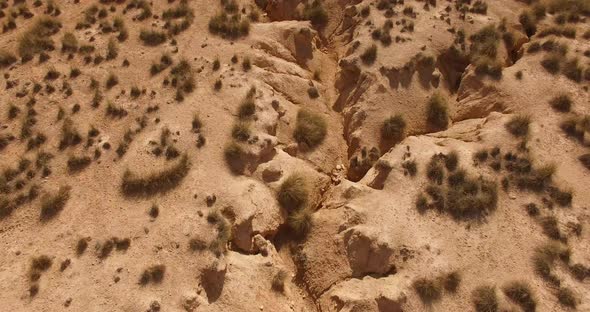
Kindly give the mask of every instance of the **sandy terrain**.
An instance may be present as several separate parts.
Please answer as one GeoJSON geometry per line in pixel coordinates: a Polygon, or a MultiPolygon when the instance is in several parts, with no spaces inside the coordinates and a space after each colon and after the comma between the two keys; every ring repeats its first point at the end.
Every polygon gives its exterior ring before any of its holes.
{"type": "Polygon", "coordinates": [[[590,2],[586,0],[318,0],[306,2],[299,0],[0,0],[0,311],[272,311],[373,312],[428,311],[590,311],[590,2]]]}

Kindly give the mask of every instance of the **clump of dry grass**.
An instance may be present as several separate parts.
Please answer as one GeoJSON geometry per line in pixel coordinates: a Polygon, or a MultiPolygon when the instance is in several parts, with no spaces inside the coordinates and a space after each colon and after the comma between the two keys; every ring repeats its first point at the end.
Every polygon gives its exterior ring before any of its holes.
{"type": "Polygon", "coordinates": [[[577,305],[577,300],[576,296],[572,290],[568,288],[564,287],[560,287],[558,291],[557,296],[558,300],[561,305],[575,309],[577,305]]]}
{"type": "Polygon", "coordinates": [[[306,144],[308,147],[313,148],[322,143],[327,133],[327,124],[322,116],[306,109],[301,109],[298,113],[294,132],[293,136],[297,142],[306,144]]]}
{"type": "Polygon", "coordinates": [[[156,30],[150,29],[141,29],[139,39],[147,46],[154,47],[152,46],[157,46],[165,42],[167,37],[165,33],[156,30]]]}
{"type": "Polygon", "coordinates": [[[531,121],[531,120],[530,116],[520,115],[514,115],[505,125],[506,130],[516,137],[526,136],[528,134],[529,130],[529,125],[531,121]]]}
{"type": "Polygon", "coordinates": [[[158,193],[164,193],[178,186],[187,174],[190,168],[190,162],[187,154],[184,154],[178,163],[164,170],[152,173],[145,176],[137,176],[127,169],[124,174],[122,179],[121,188],[124,195],[130,197],[145,196],[143,197],[151,196],[158,193]]]}
{"type": "Polygon", "coordinates": [[[504,293],[508,298],[516,303],[522,307],[523,311],[528,312],[532,312],[536,311],[536,300],[533,293],[530,288],[529,284],[525,282],[519,281],[514,281],[505,285],[502,289],[504,293]]]}
{"type": "Polygon", "coordinates": [[[214,34],[220,35],[220,36],[232,39],[236,39],[243,36],[247,36],[249,32],[250,28],[250,24],[249,20],[238,13],[238,14],[229,15],[225,12],[221,12],[211,18],[209,22],[209,31],[214,34]]]}
{"type": "Polygon", "coordinates": [[[448,106],[446,100],[442,95],[438,93],[434,93],[428,101],[427,106],[427,121],[429,125],[435,129],[439,130],[443,130],[447,128],[449,123],[448,106]]]}
{"type": "Polygon", "coordinates": [[[47,221],[55,217],[65,206],[70,197],[71,187],[67,186],[63,186],[59,188],[56,194],[46,194],[41,200],[40,219],[43,221],[47,221]]]}
{"type": "Polygon", "coordinates": [[[150,267],[144,270],[140,277],[139,284],[141,285],[145,285],[151,282],[154,283],[161,283],[163,279],[165,274],[166,268],[163,264],[158,264],[150,267]]]}
{"type": "Polygon", "coordinates": [[[370,66],[374,63],[377,57],[377,46],[374,44],[365,49],[365,50],[360,56],[361,61],[366,65],[370,66]]]}
{"type": "Polygon", "coordinates": [[[12,53],[8,51],[4,50],[0,50],[0,68],[4,68],[9,66],[16,62],[17,60],[16,56],[12,53]]]}
{"type": "Polygon", "coordinates": [[[272,283],[272,289],[276,291],[283,292],[285,288],[285,280],[287,279],[288,275],[286,271],[281,269],[273,276],[272,283]]]}
{"type": "Polygon", "coordinates": [[[476,312],[494,312],[498,311],[498,302],[496,294],[496,290],[494,286],[484,285],[476,288],[472,293],[472,301],[474,304],[476,312]]]}
{"type": "Polygon", "coordinates": [[[386,119],[383,123],[381,129],[381,135],[382,139],[387,140],[393,141],[397,142],[402,140],[405,134],[406,123],[403,117],[399,113],[386,119]]]}
{"type": "Polygon", "coordinates": [[[207,220],[208,222],[216,225],[217,235],[215,240],[211,242],[209,246],[209,250],[211,251],[218,257],[223,254],[227,251],[227,244],[231,239],[232,233],[231,229],[231,225],[227,219],[217,210],[212,210],[207,216],[207,220]]]}
{"type": "Polygon", "coordinates": [[[421,278],[413,281],[413,287],[416,292],[424,304],[430,304],[440,300],[442,296],[442,288],[440,284],[436,280],[432,280],[425,278],[421,278]]]}
{"type": "Polygon", "coordinates": [[[55,18],[47,16],[42,16],[37,19],[32,26],[21,35],[18,40],[18,51],[20,56],[24,59],[31,59],[34,55],[44,51],[52,50],[55,48],[51,36],[58,32],[62,26],[60,22],[55,18]]]}
{"type": "Polygon", "coordinates": [[[67,165],[69,173],[76,173],[81,171],[88,167],[91,163],[91,158],[87,156],[70,156],[67,161],[67,165]]]}

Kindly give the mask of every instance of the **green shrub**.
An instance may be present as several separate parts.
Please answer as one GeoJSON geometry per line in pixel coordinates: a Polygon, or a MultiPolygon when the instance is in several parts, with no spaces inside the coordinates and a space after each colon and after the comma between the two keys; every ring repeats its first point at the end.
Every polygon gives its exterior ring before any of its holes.
{"type": "Polygon", "coordinates": [[[146,46],[157,46],[165,42],[166,40],[166,34],[163,32],[152,30],[142,29],[140,33],[140,38],[146,46]]]}
{"type": "Polygon", "coordinates": [[[435,302],[440,300],[442,296],[442,290],[440,284],[434,280],[430,280],[426,278],[419,278],[413,282],[413,287],[423,303],[428,304],[435,302]]]}
{"type": "Polygon", "coordinates": [[[404,119],[401,115],[397,114],[386,119],[383,123],[381,129],[381,135],[382,139],[387,140],[393,141],[397,142],[403,139],[405,133],[406,123],[404,119]]]}
{"type": "Polygon", "coordinates": [[[293,135],[294,139],[299,143],[305,144],[311,148],[315,147],[322,143],[327,133],[327,125],[322,116],[306,109],[302,109],[298,111],[295,129],[293,135]]]}
{"type": "Polygon", "coordinates": [[[505,128],[506,128],[508,132],[517,137],[525,136],[528,135],[529,129],[529,125],[531,121],[530,117],[529,116],[521,115],[515,115],[505,124],[505,128]]]}
{"type": "Polygon", "coordinates": [[[498,311],[498,302],[495,287],[486,285],[482,286],[478,286],[472,293],[472,300],[474,304],[476,312],[494,312],[498,311]]]}
{"type": "Polygon", "coordinates": [[[292,174],[283,181],[279,189],[277,194],[277,198],[281,206],[289,211],[299,210],[306,205],[308,201],[309,193],[307,183],[305,177],[299,174],[292,174]]]}
{"type": "Polygon", "coordinates": [[[143,196],[145,197],[152,196],[158,193],[164,193],[179,185],[186,175],[187,175],[190,168],[190,162],[187,154],[184,154],[178,163],[164,170],[152,173],[145,176],[137,176],[127,169],[122,177],[121,188],[123,195],[133,197],[143,196]]]}
{"type": "Polygon", "coordinates": [[[377,55],[377,47],[374,43],[372,45],[365,49],[365,50],[360,56],[360,58],[364,64],[369,66],[373,64],[375,62],[377,55]]]}
{"type": "Polygon", "coordinates": [[[502,289],[504,293],[508,298],[516,303],[521,306],[524,312],[532,312],[536,311],[536,300],[528,284],[524,282],[520,281],[514,281],[505,285],[502,289]]]}
{"type": "Polygon", "coordinates": [[[69,186],[61,186],[56,194],[49,194],[43,197],[41,200],[40,219],[43,221],[47,221],[51,219],[57,215],[65,206],[70,197],[70,193],[71,189],[69,186]]]}

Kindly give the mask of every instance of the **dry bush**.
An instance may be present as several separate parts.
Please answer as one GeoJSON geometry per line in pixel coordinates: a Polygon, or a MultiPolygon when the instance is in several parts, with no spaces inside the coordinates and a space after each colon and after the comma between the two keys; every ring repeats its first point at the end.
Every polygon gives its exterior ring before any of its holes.
{"type": "Polygon", "coordinates": [[[322,2],[318,0],[316,0],[310,3],[308,1],[303,8],[303,19],[311,21],[312,25],[316,27],[323,27],[328,21],[328,15],[326,11],[323,7],[322,2]]]}
{"type": "Polygon", "coordinates": [[[142,196],[146,197],[154,195],[158,193],[164,193],[178,186],[187,174],[190,168],[190,162],[187,154],[184,154],[178,163],[164,170],[152,173],[145,176],[137,176],[127,169],[122,178],[121,188],[123,195],[130,197],[135,197],[142,196]]]}
{"type": "Polygon", "coordinates": [[[214,34],[220,35],[220,36],[232,39],[236,39],[242,36],[247,36],[249,32],[250,28],[250,24],[249,20],[241,15],[242,14],[229,15],[225,12],[221,12],[211,18],[209,22],[209,31],[214,34]]]}
{"type": "Polygon", "coordinates": [[[232,137],[238,141],[243,141],[241,142],[247,141],[250,137],[251,134],[250,127],[249,123],[245,122],[237,122],[232,128],[232,132],[231,130],[232,137]]]}
{"type": "Polygon", "coordinates": [[[404,119],[401,115],[397,114],[386,119],[383,123],[381,129],[381,135],[382,139],[387,140],[398,142],[402,140],[405,134],[406,123],[404,119]]]}
{"type": "Polygon", "coordinates": [[[460,274],[456,271],[454,271],[444,275],[442,278],[442,282],[445,290],[449,292],[454,293],[456,292],[460,284],[462,279],[460,274]]]}
{"type": "Polygon", "coordinates": [[[34,55],[44,51],[52,50],[55,48],[51,36],[58,32],[62,26],[60,22],[55,18],[47,16],[40,16],[34,23],[34,24],[21,35],[18,40],[18,51],[20,56],[25,59],[31,59],[34,55]]]}
{"type": "Polygon", "coordinates": [[[163,279],[165,274],[166,268],[164,265],[160,264],[159,265],[155,265],[145,269],[140,278],[139,283],[141,285],[145,285],[151,282],[154,283],[161,283],[163,279]]]}
{"type": "Polygon", "coordinates": [[[283,292],[285,288],[285,281],[288,277],[288,273],[284,270],[280,269],[273,277],[272,282],[272,289],[276,291],[283,292]]]}
{"type": "Polygon", "coordinates": [[[560,259],[565,262],[569,262],[570,252],[569,248],[565,245],[556,241],[552,241],[536,248],[532,260],[535,273],[547,281],[555,285],[559,285],[560,281],[552,272],[553,267],[556,260],[560,259]]]}
{"type": "Polygon", "coordinates": [[[67,161],[67,165],[69,173],[76,173],[81,171],[88,167],[91,163],[91,158],[87,156],[70,156],[67,161]]]}
{"type": "Polygon", "coordinates": [[[286,178],[282,183],[279,189],[277,194],[277,198],[282,207],[290,211],[299,210],[307,204],[309,196],[309,192],[306,179],[303,175],[295,173],[286,178]]]}
{"type": "Polygon", "coordinates": [[[504,293],[508,298],[516,303],[521,306],[524,312],[532,312],[536,311],[536,300],[530,288],[529,284],[521,281],[514,281],[505,285],[502,289],[504,293]]]}
{"type": "Polygon", "coordinates": [[[520,115],[514,115],[505,125],[506,130],[516,137],[526,136],[528,134],[529,130],[529,125],[531,121],[531,120],[530,116],[520,115]]]}
{"type": "Polygon", "coordinates": [[[139,37],[142,42],[147,46],[157,46],[165,42],[166,40],[166,33],[155,30],[149,29],[143,29],[140,31],[140,35],[139,37]]]}
{"type": "Polygon", "coordinates": [[[238,143],[232,142],[225,146],[224,151],[224,157],[232,173],[237,174],[241,174],[244,172],[246,165],[246,159],[247,153],[238,143]]]}
{"type": "Polygon", "coordinates": [[[8,67],[17,61],[16,56],[12,53],[5,50],[0,50],[0,68],[8,67]]]}
{"type": "Polygon", "coordinates": [[[579,156],[578,159],[582,164],[585,167],[589,170],[590,170],[590,153],[588,154],[584,154],[579,156]]]}
{"type": "Polygon", "coordinates": [[[313,219],[312,212],[309,207],[290,212],[289,217],[288,215],[287,223],[295,236],[299,236],[300,237],[305,235],[310,232],[313,225],[313,219]]]}
{"type": "Polygon", "coordinates": [[[322,116],[306,109],[302,109],[298,111],[295,128],[293,135],[294,139],[299,143],[306,144],[309,148],[314,148],[322,143],[327,133],[327,124],[322,116]]]}
{"type": "Polygon", "coordinates": [[[375,62],[377,55],[377,47],[374,43],[372,45],[366,48],[364,52],[360,55],[360,58],[364,64],[369,66],[373,64],[375,62]]]}
{"type": "Polygon", "coordinates": [[[427,123],[433,128],[439,130],[443,130],[447,128],[449,123],[448,108],[447,101],[442,95],[438,93],[434,93],[430,98],[427,104],[427,123]]]}
{"type": "Polygon", "coordinates": [[[61,51],[64,53],[76,53],[78,50],[78,45],[79,47],[78,41],[76,37],[73,33],[69,32],[65,32],[63,37],[62,40],[62,47],[61,51]]]}
{"type": "Polygon", "coordinates": [[[108,42],[107,47],[106,59],[108,60],[112,60],[117,58],[119,50],[117,42],[114,38],[110,38],[108,42]]]}
{"type": "Polygon", "coordinates": [[[426,278],[421,278],[413,281],[413,287],[423,303],[428,304],[435,302],[440,300],[442,296],[442,288],[440,284],[435,280],[430,280],[426,278]]]}
{"type": "Polygon", "coordinates": [[[65,206],[70,197],[71,187],[67,186],[61,186],[56,194],[47,194],[41,199],[40,214],[40,219],[43,221],[47,221],[55,217],[65,206]]]}
{"type": "Polygon", "coordinates": [[[216,225],[217,235],[215,240],[211,242],[208,249],[218,257],[225,253],[227,250],[227,244],[231,239],[232,233],[231,229],[231,225],[225,217],[217,210],[212,210],[207,216],[207,220],[208,222],[216,225]]]}
{"type": "Polygon", "coordinates": [[[541,226],[545,235],[546,235],[552,239],[557,240],[559,240],[562,236],[558,226],[558,222],[557,219],[553,216],[549,216],[542,218],[540,221],[541,226]]]}
{"type": "Polygon", "coordinates": [[[496,294],[496,290],[494,286],[483,285],[485,286],[480,286],[475,289],[472,293],[472,300],[474,304],[476,312],[494,312],[498,311],[498,302],[496,294]]]}
{"type": "Polygon", "coordinates": [[[86,250],[88,246],[88,242],[86,238],[82,238],[78,240],[75,250],[76,250],[76,254],[79,256],[83,254],[86,250]]]}
{"type": "Polygon", "coordinates": [[[563,57],[556,53],[551,53],[546,56],[545,56],[541,62],[541,64],[545,70],[551,74],[556,75],[554,74],[560,73],[559,72],[561,68],[561,62],[563,57]]]}
{"type": "Polygon", "coordinates": [[[575,309],[577,305],[577,300],[576,296],[572,290],[568,288],[564,287],[560,287],[557,294],[558,300],[561,305],[575,309]]]}
{"type": "Polygon", "coordinates": [[[63,122],[60,141],[59,145],[59,149],[62,150],[68,147],[77,145],[81,142],[82,138],[78,132],[75,128],[71,119],[67,118],[63,122]]]}

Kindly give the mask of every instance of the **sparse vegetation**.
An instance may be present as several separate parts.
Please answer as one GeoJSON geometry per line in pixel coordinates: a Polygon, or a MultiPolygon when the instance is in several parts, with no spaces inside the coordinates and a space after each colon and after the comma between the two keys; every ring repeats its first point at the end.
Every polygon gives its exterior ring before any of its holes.
{"type": "Polygon", "coordinates": [[[373,64],[375,62],[377,55],[377,46],[374,44],[365,49],[365,50],[360,56],[360,58],[364,64],[369,66],[373,64]]]}
{"type": "Polygon", "coordinates": [[[225,12],[221,12],[211,18],[209,22],[209,31],[214,34],[220,35],[232,39],[236,39],[243,36],[247,36],[249,32],[250,28],[250,24],[249,20],[241,15],[242,14],[229,15],[225,12]]]}
{"type": "Polygon", "coordinates": [[[311,21],[312,25],[316,27],[322,27],[326,24],[328,20],[328,16],[320,0],[314,0],[310,3],[306,3],[303,10],[303,18],[307,20],[311,21]]]}
{"type": "Polygon", "coordinates": [[[529,125],[531,121],[530,117],[529,116],[521,115],[514,115],[505,125],[506,130],[516,137],[520,137],[528,135],[529,129],[529,125]]]}
{"type": "Polygon", "coordinates": [[[59,188],[56,194],[46,194],[41,200],[40,219],[43,221],[47,221],[55,217],[65,206],[70,197],[70,193],[71,189],[69,186],[63,186],[59,188]]]}
{"type": "Polygon", "coordinates": [[[505,285],[502,289],[504,293],[508,298],[516,303],[522,307],[523,311],[528,312],[532,312],[536,311],[536,300],[528,284],[524,282],[520,281],[514,281],[505,285]]]}
{"type": "Polygon", "coordinates": [[[60,22],[55,17],[44,16],[37,18],[37,19],[32,26],[21,35],[18,41],[18,51],[20,56],[25,60],[30,59],[36,54],[49,50],[54,50],[54,43],[51,36],[58,32],[62,26],[60,22]]]}
{"type": "Polygon", "coordinates": [[[168,191],[180,184],[180,183],[188,173],[190,167],[190,163],[186,154],[184,154],[178,163],[164,170],[152,173],[145,176],[138,176],[134,174],[129,170],[125,171],[122,180],[121,187],[122,193],[126,196],[136,197],[141,196],[147,197],[159,193],[163,193],[168,191]]]}
{"type": "Polygon", "coordinates": [[[447,103],[445,99],[442,95],[438,93],[434,93],[430,98],[427,104],[427,121],[430,126],[438,130],[443,130],[447,128],[449,123],[448,111],[448,107],[447,103]]]}
{"type": "Polygon", "coordinates": [[[83,170],[89,166],[91,162],[91,158],[87,156],[70,156],[67,162],[68,172],[73,173],[79,172],[83,170]]]}

